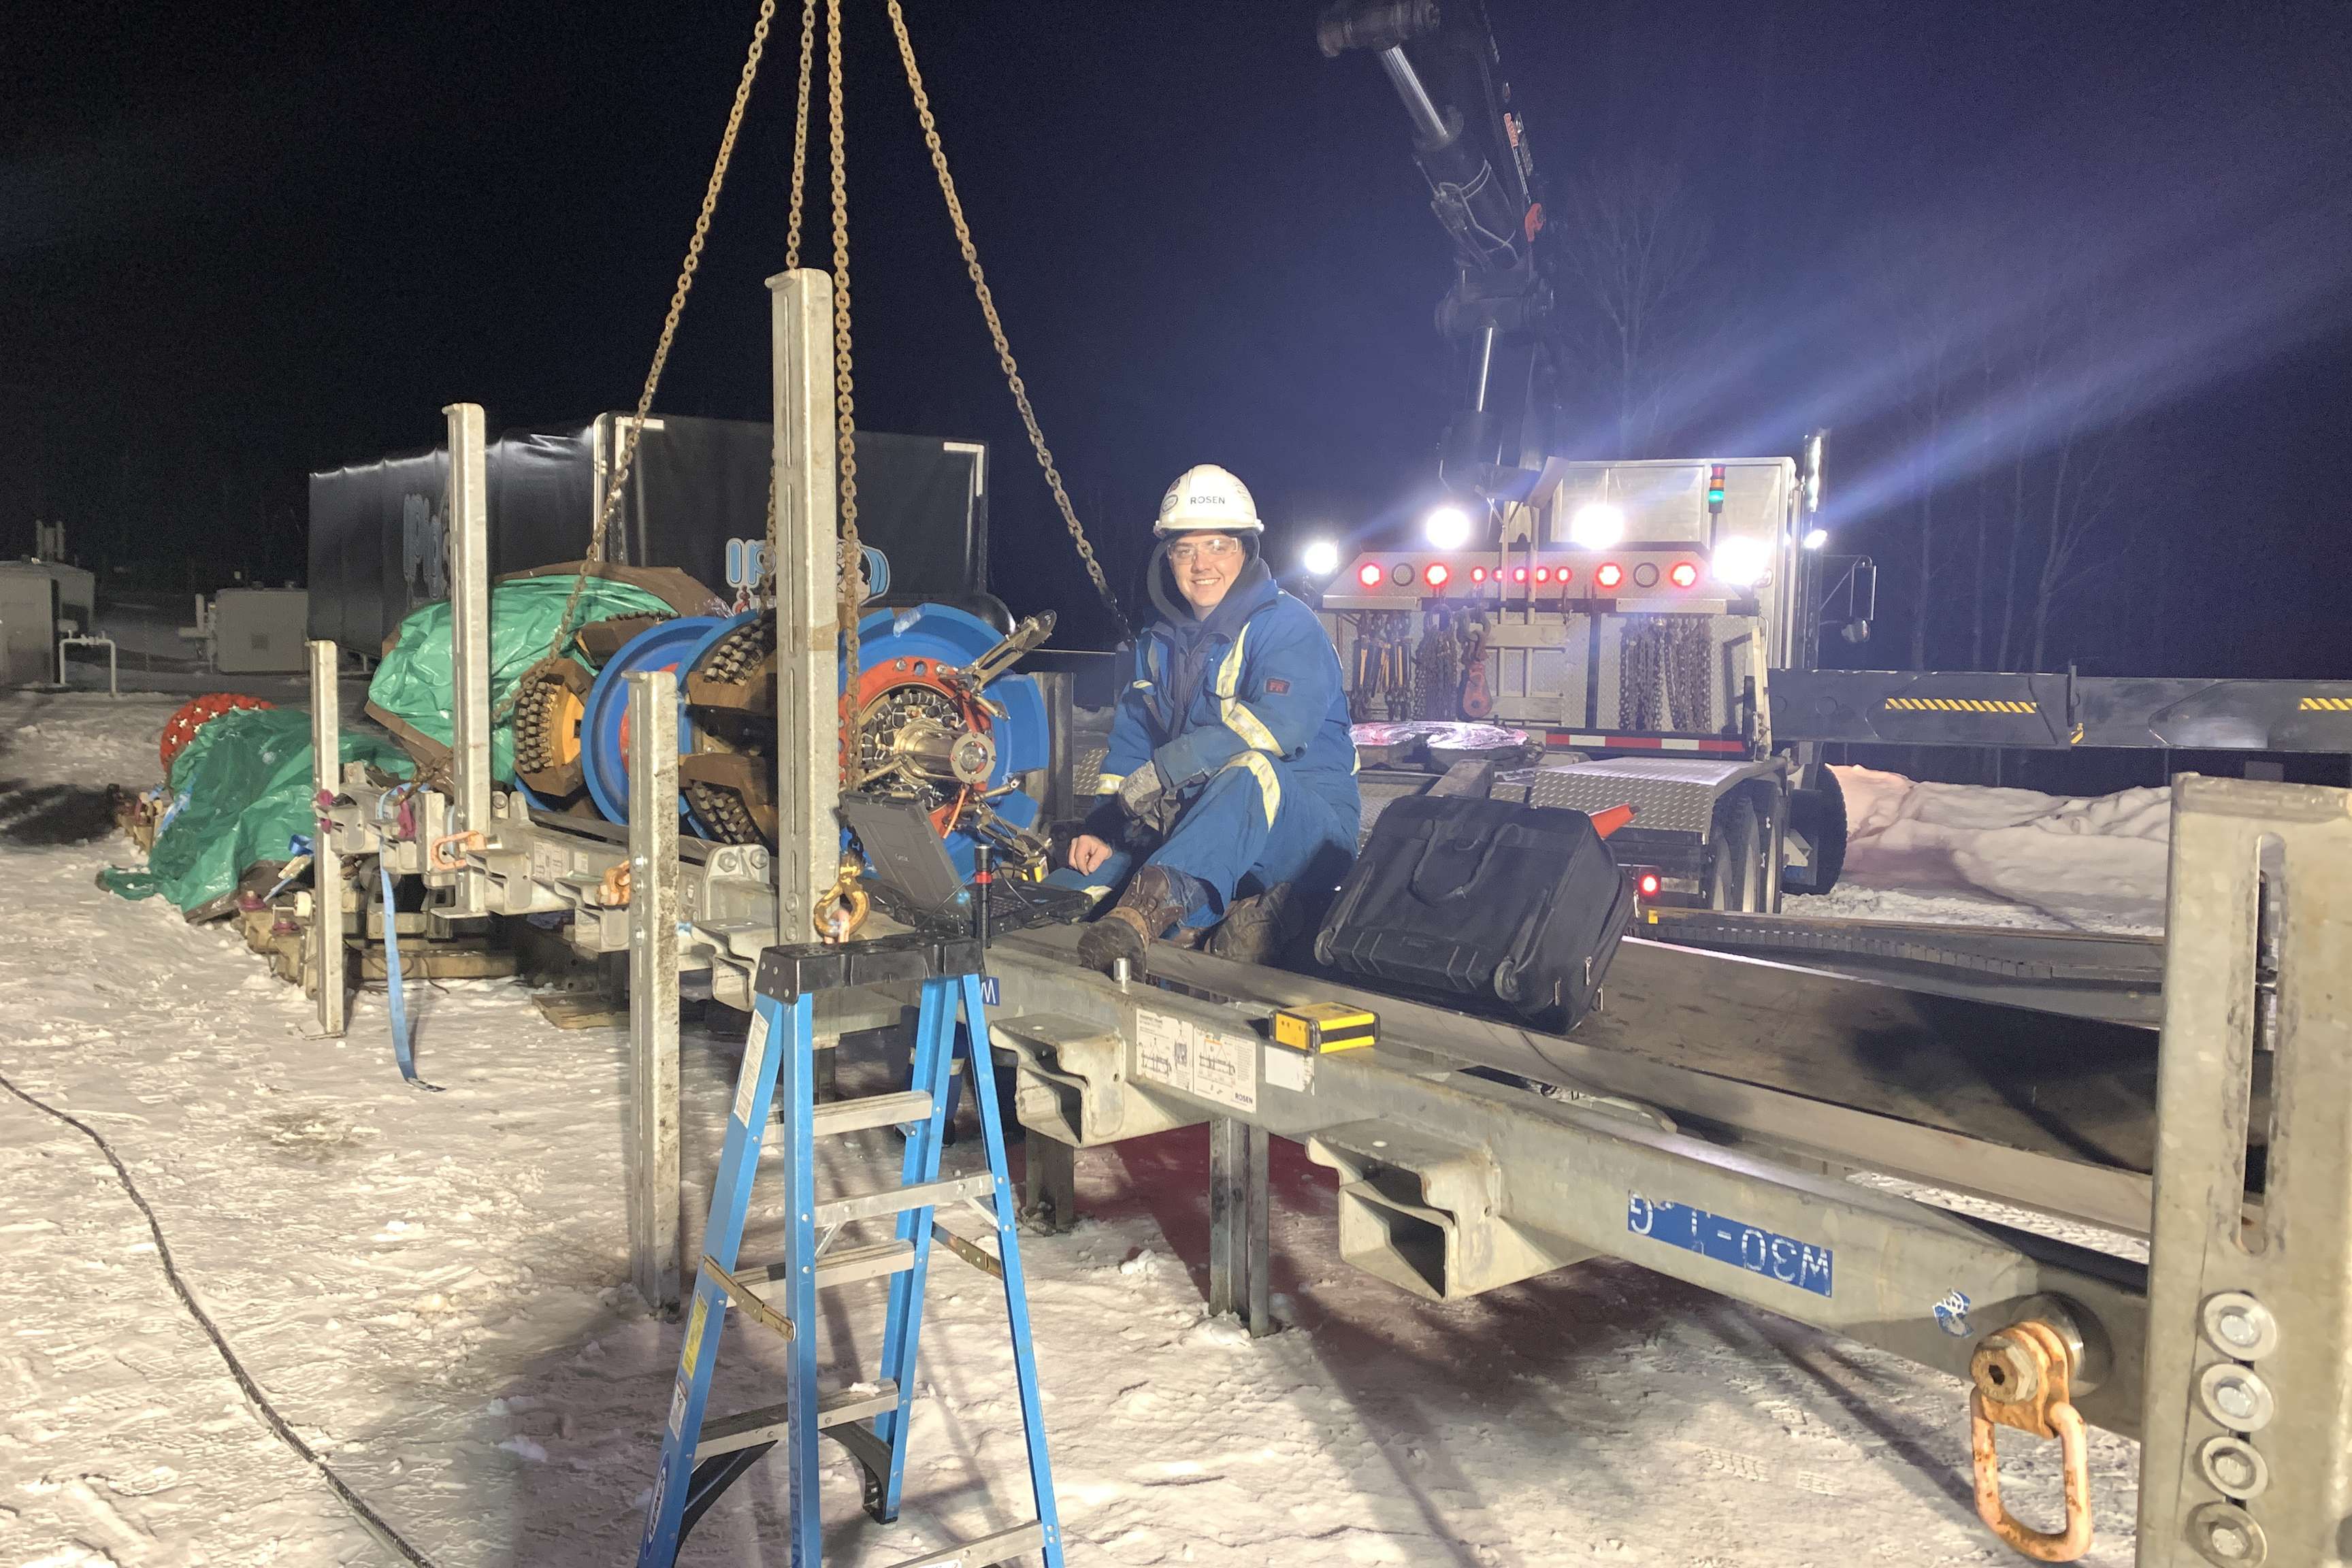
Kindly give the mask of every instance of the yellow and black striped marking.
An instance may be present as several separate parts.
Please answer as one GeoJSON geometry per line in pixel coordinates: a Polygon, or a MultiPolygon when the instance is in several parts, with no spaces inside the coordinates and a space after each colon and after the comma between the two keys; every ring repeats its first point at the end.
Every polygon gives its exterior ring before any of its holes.
{"type": "Polygon", "coordinates": [[[2352,712],[2352,698],[2339,698],[2305,696],[2299,702],[2299,710],[2305,711],[2352,712]]]}
{"type": "Polygon", "coordinates": [[[1894,711],[1925,711],[2032,714],[2039,711],[2038,702],[2029,700],[1981,700],[1938,698],[1897,697],[1885,700],[1885,709],[1894,711]]]}
{"type": "Polygon", "coordinates": [[[1273,1033],[1276,1044],[1312,1054],[1322,1054],[1372,1046],[1376,1043],[1377,1019],[1373,1013],[1341,1004],[1298,1004],[1277,1010],[1273,1020],[1273,1033]]]}

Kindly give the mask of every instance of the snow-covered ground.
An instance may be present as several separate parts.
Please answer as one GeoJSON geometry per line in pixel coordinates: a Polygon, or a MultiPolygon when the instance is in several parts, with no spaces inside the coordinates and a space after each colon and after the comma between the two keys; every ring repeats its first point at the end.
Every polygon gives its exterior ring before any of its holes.
{"type": "MultiPolygon", "coordinates": [[[[624,1045],[617,1033],[553,1031],[510,984],[456,984],[424,995],[419,1052],[441,1095],[405,1089],[393,1067],[381,997],[361,997],[347,1041],[308,1038],[309,1009],[226,932],[97,890],[91,872],[132,852],[122,840],[58,844],[92,816],[89,785],[152,782],[154,732],[171,700],[0,699],[1,1075],[100,1131],[153,1205],[180,1269],[276,1405],[356,1491],[441,1568],[617,1564],[630,1560],[680,1336],[626,1291],[621,1192],[624,1045]]],[[[1259,1342],[1205,1317],[1205,1138],[1197,1129],[1081,1157],[1082,1226],[1024,1244],[1072,1564],[1638,1564],[1722,1568],[2012,1562],[1973,1517],[1962,1387],[1953,1380],[1620,1263],[1592,1263],[1448,1307],[1418,1301],[1349,1268],[1337,1258],[1328,1175],[1277,1142],[1276,1290],[1290,1331],[1259,1342]]],[[[394,1563],[254,1415],[166,1285],[142,1220],[86,1139],[0,1094],[0,1563],[20,1568],[394,1563]]],[[[940,1260],[903,1530],[866,1525],[847,1460],[825,1448],[829,1562],[877,1565],[1021,1516],[1017,1416],[991,1281],[940,1260]]],[[[774,1472],[762,1466],[726,1497],[688,1544],[690,1563],[781,1562],[774,1472]]],[[[690,1032],[687,1054],[688,1180],[707,1187],[740,1040],[690,1032]]],[[[2137,1448],[2101,1436],[2092,1448],[2103,1565],[2129,1563],[2137,1448]]],[[[727,1406],[773,1398],[775,1361],[759,1331],[734,1325],[721,1368],[727,1406]]],[[[879,1286],[841,1293],[826,1352],[873,1361],[879,1335],[879,1286]]],[[[2047,1447],[2019,1441],[2006,1473],[2019,1511],[2047,1519],[2057,1482],[2047,1447]]],[[[767,1190],[746,1256],[775,1254],[775,1192],[767,1190]]],[[[843,1157],[887,1153],[887,1132],[841,1141],[843,1157]]],[[[850,1061],[845,1087],[877,1088],[878,1063],[850,1061]]]]}

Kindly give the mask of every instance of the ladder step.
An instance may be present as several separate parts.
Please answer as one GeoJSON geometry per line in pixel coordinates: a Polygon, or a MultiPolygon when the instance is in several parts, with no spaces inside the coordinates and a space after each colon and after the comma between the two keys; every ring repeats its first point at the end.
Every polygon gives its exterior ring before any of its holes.
{"type": "MultiPolygon", "coordinates": [[[[693,1458],[697,1464],[713,1456],[783,1439],[789,1430],[790,1405],[778,1404],[706,1422],[693,1458]]],[[[824,1428],[845,1426],[897,1409],[900,1402],[895,1383],[885,1380],[870,1390],[843,1389],[818,1395],[818,1426],[824,1428]]]]}
{"type": "MultiPolygon", "coordinates": [[[[896,1274],[911,1268],[915,1248],[913,1241],[895,1238],[872,1245],[833,1249],[817,1259],[815,1283],[820,1289],[896,1274]]],[[[789,1262],[778,1262],[752,1275],[746,1281],[746,1289],[763,1301],[771,1301],[791,1271],[789,1262]]]]}
{"type": "Polygon", "coordinates": [[[1034,1521],[1029,1523],[949,1547],[894,1564],[894,1568],[984,1568],[1044,1547],[1043,1523],[1034,1521]]]}
{"type": "Polygon", "coordinates": [[[909,1090],[819,1104],[813,1108],[813,1130],[817,1137],[834,1136],[869,1129],[929,1120],[933,1108],[932,1096],[926,1090],[909,1090]]]}
{"type": "Polygon", "coordinates": [[[818,1205],[814,1209],[814,1223],[818,1228],[916,1209],[952,1204],[967,1196],[979,1196],[992,1192],[996,1179],[992,1173],[982,1172],[976,1174],[850,1196],[818,1205]]]}

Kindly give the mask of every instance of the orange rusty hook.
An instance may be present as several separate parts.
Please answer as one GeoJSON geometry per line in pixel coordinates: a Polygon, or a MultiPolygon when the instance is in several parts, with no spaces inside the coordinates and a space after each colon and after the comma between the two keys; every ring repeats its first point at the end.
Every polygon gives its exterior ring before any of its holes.
{"type": "Polygon", "coordinates": [[[467,853],[482,853],[487,847],[485,836],[480,830],[467,830],[438,837],[429,842],[427,853],[428,868],[435,871],[449,871],[465,869],[465,862],[457,856],[467,853]],[[457,853],[450,853],[453,846],[457,853]]]}
{"type": "Polygon", "coordinates": [[[1979,1518],[2009,1546],[2031,1559],[2056,1563],[2076,1562],[2089,1551],[2093,1535],[2086,1427],[2071,1402],[2075,1353],[2068,1337],[2042,1321],[2028,1319],[1987,1337],[1979,1343],[1971,1362],[1971,1442],[1975,1494],[1979,1518]],[[2064,1502],[2063,1529],[2055,1534],[2032,1529],[2011,1515],[2000,1497],[1996,1434],[2003,1425],[2060,1443],[2064,1502]]]}

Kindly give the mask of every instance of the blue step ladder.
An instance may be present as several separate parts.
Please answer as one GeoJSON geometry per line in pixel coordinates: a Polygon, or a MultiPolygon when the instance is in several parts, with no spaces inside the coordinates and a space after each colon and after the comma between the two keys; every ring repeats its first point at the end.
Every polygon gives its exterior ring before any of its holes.
{"type": "Polygon", "coordinates": [[[944,940],[917,934],[835,946],[772,947],[762,956],[754,1016],[730,1116],[638,1567],[672,1568],[683,1538],[725,1488],[781,1443],[787,1466],[792,1568],[817,1568],[822,1562],[817,1436],[839,1441],[863,1470],[865,1509],[877,1522],[894,1522],[900,1509],[930,1247],[937,1237],[961,1259],[1001,1279],[1014,1358],[1035,1518],[1029,1522],[909,1558],[897,1568],[981,1568],[1040,1552],[1049,1568],[1065,1562],[1040,1404],[1006,1154],[991,1058],[983,993],[984,919],[978,936],[944,940]],[[909,1089],[858,1100],[814,1104],[812,994],[827,987],[920,980],[909,1089]],[[890,1277],[878,1382],[821,1389],[816,1367],[817,1294],[831,1286],[890,1277]],[[730,1305],[790,1343],[785,1402],[705,1422],[722,1330],[730,1305]],[[901,1127],[907,1137],[898,1186],[827,1199],[815,1194],[813,1155],[816,1140],[887,1126],[901,1127]],[[786,1259],[772,1266],[742,1268],[737,1258],[763,1135],[780,1101],[785,1144],[786,1259]],[[941,1179],[941,1151],[953,1116],[960,1067],[971,1081],[986,1148],[985,1172],[941,1179]],[[968,1200],[994,1224],[995,1254],[937,1224],[933,1210],[968,1200]],[[897,1215],[895,1239],[865,1246],[834,1247],[844,1226],[897,1215]]]}

